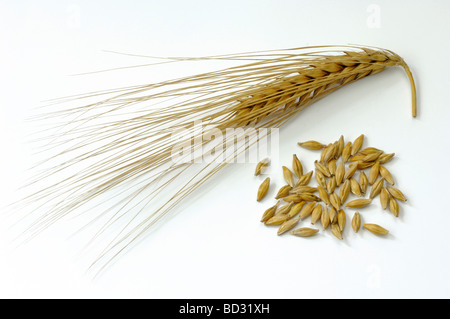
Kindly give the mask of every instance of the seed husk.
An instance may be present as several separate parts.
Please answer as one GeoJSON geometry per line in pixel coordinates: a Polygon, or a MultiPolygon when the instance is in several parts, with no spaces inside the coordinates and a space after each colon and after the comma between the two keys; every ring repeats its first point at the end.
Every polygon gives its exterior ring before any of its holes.
{"type": "Polygon", "coordinates": [[[331,175],[330,171],[329,171],[327,166],[326,166],[320,162],[316,160],[314,163],[317,171],[321,172],[324,176],[328,177],[332,176],[331,175]]]}
{"type": "Polygon", "coordinates": [[[407,201],[407,200],[404,195],[399,189],[392,187],[387,187],[387,189],[391,196],[395,198],[404,202],[407,201]]]}
{"type": "Polygon", "coordinates": [[[335,177],[336,179],[336,185],[339,186],[340,186],[343,180],[345,173],[345,165],[343,161],[339,163],[336,169],[335,177]]]}
{"type": "Polygon", "coordinates": [[[319,195],[319,196],[324,203],[328,205],[330,205],[330,203],[329,196],[327,192],[323,187],[319,186],[317,187],[319,195]]]}
{"type": "Polygon", "coordinates": [[[394,216],[397,217],[399,216],[399,207],[398,203],[395,198],[391,197],[389,200],[389,209],[394,216]]]}
{"type": "Polygon", "coordinates": [[[299,194],[302,200],[309,202],[319,202],[321,201],[320,197],[317,196],[313,194],[307,193],[306,193],[299,194]]]}
{"type": "Polygon", "coordinates": [[[257,196],[257,201],[258,201],[262,200],[267,193],[270,185],[270,179],[268,176],[260,185],[258,189],[257,196]]]}
{"type": "Polygon", "coordinates": [[[360,213],[356,211],[352,219],[352,228],[355,233],[358,233],[359,230],[361,225],[361,220],[360,213]]]}
{"type": "Polygon", "coordinates": [[[304,185],[300,185],[293,188],[290,192],[291,193],[301,194],[302,193],[314,193],[318,191],[318,189],[317,187],[313,187],[304,185]]]}
{"type": "Polygon", "coordinates": [[[384,183],[384,179],[382,178],[381,178],[373,184],[370,193],[369,198],[373,199],[375,197],[380,193],[382,188],[383,188],[384,183]]]}
{"type": "Polygon", "coordinates": [[[331,207],[329,211],[329,215],[330,223],[332,224],[337,223],[337,212],[334,207],[331,207]]]}
{"type": "Polygon", "coordinates": [[[327,184],[327,189],[328,193],[333,193],[336,187],[336,180],[334,176],[333,176],[329,178],[327,184]]]}
{"type": "Polygon", "coordinates": [[[338,225],[341,232],[344,230],[346,222],[346,215],[344,211],[345,210],[340,209],[338,213],[337,214],[338,225]]]}
{"type": "Polygon", "coordinates": [[[351,141],[350,143],[349,141],[345,146],[342,152],[342,160],[344,163],[348,162],[349,159],[351,155],[352,145],[351,141]]]}
{"type": "Polygon", "coordinates": [[[333,144],[329,144],[326,148],[324,148],[321,154],[320,161],[320,162],[324,163],[328,163],[328,162],[331,158],[333,154],[334,150],[334,146],[333,144]]]}
{"type": "Polygon", "coordinates": [[[330,199],[330,202],[333,207],[338,211],[340,208],[341,203],[340,198],[336,193],[333,193],[329,195],[330,199]]]}
{"type": "Polygon", "coordinates": [[[362,155],[365,157],[361,160],[364,162],[371,162],[377,160],[379,157],[383,152],[381,150],[380,152],[376,152],[365,155],[362,155]]]}
{"type": "Polygon", "coordinates": [[[318,204],[313,210],[311,217],[311,224],[313,224],[313,225],[321,218],[322,212],[322,205],[318,204]]]}
{"type": "Polygon", "coordinates": [[[316,175],[315,175],[317,183],[322,187],[325,188],[327,188],[327,184],[325,176],[319,171],[316,171],[316,175]]]}
{"type": "Polygon", "coordinates": [[[376,162],[371,168],[369,172],[368,181],[371,186],[377,180],[379,173],[380,166],[379,162],[376,162]]]}
{"type": "Polygon", "coordinates": [[[389,231],[382,227],[376,224],[364,224],[363,227],[368,230],[374,234],[379,235],[386,235],[390,232],[389,231]]]}
{"type": "Polygon", "coordinates": [[[301,218],[297,217],[288,220],[282,223],[277,232],[277,235],[280,235],[290,230],[297,225],[300,219],[301,218]]]}
{"type": "Polygon", "coordinates": [[[337,159],[342,156],[342,153],[345,146],[345,143],[343,135],[341,135],[338,141],[338,142],[336,150],[335,158],[337,159]]]}
{"type": "Polygon", "coordinates": [[[293,157],[292,167],[294,172],[298,178],[301,178],[303,175],[303,167],[301,163],[296,154],[294,154],[293,157]]]}
{"type": "Polygon", "coordinates": [[[351,155],[355,155],[361,148],[363,144],[364,138],[364,134],[362,134],[358,137],[357,137],[353,143],[351,151],[351,155]]]}
{"type": "Polygon", "coordinates": [[[302,220],[305,219],[311,215],[314,208],[316,204],[315,202],[311,202],[304,206],[300,213],[300,217],[302,220]]]}
{"type": "Polygon", "coordinates": [[[349,159],[350,162],[354,162],[363,161],[363,160],[365,157],[366,156],[361,154],[358,154],[351,156],[349,159]]]}
{"type": "Polygon", "coordinates": [[[337,166],[336,161],[336,159],[331,159],[328,163],[328,168],[331,174],[331,175],[335,175],[336,173],[337,166]]]}
{"type": "Polygon", "coordinates": [[[390,197],[389,193],[385,187],[383,187],[380,193],[380,201],[382,209],[385,210],[389,204],[389,201],[390,197]]]}
{"type": "Polygon", "coordinates": [[[331,231],[333,235],[337,238],[341,240],[343,239],[341,231],[338,225],[339,224],[332,224],[331,227],[331,231]]]}
{"type": "Polygon", "coordinates": [[[376,162],[367,162],[359,161],[357,164],[357,168],[360,170],[362,170],[373,166],[376,162]]]}
{"type": "Polygon", "coordinates": [[[310,181],[313,174],[313,172],[312,170],[310,171],[302,176],[303,177],[299,178],[296,184],[296,186],[306,185],[309,184],[310,181]]]}
{"type": "Polygon", "coordinates": [[[359,183],[361,190],[362,193],[365,194],[367,190],[368,184],[368,179],[366,175],[363,171],[361,171],[359,177],[359,183]]]}
{"type": "Polygon", "coordinates": [[[285,197],[289,195],[292,188],[290,185],[286,185],[282,187],[281,187],[278,192],[276,196],[275,195],[275,199],[279,199],[285,197]]]}
{"type": "Polygon", "coordinates": [[[367,147],[359,151],[359,154],[366,155],[368,155],[374,153],[381,153],[379,152],[383,153],[383,151],[374,147],[367,147]]]}
{"type": "Polygon", "coordinates": [[[289,218],[287,214],[275,214],[274,216],[269,219],[264,223],[267,225],[280,225],[284,223],[289,218]]]}
{"type": "Polygon", "coordinates": [[[330,218],[328,210],[327,210],[325,206],[322,210],[321,218],[321,222],[323,230],[327,229],[330,223],[330,218]]]}
{"type": "Polygon", "coordinates": [[[351,164],[346,172],[345,171],[344,179],[348,179],[352,177],[354,174],[356,172],[358,163],[355,163],[351,164]]]}
{"type": "Polygon", "coordinates": [[[294,205],[292,207],[289,211],[288,213],[288,217],[291,218],[295,217],[301,210],[305,204],[307,202],[303,201],[298,203],[297,203],[294,205]]]}
{"type": "Polygon", "coordinates": [[[286,166],[282,166],[284,181],[285,179],[286,183],[292,187],[296,186],[295,185],[292,171],[288,168],[286,166]]]}
{"type": "Polygon", "coordinates": [[[390,161],[395,155],[395,153],[390,153],[388,154],[384,154],[380,155],[380,156],[377,161],[381,164],[384,164],[390,161]]]}
{"type": "Polygon", "coordinates": [[[262,222],[266,222],[268,220],[272,217],[273,217],[275,213],[280,202],[279,200],[275,205],[265,210],[260,221],[262,222]]]}
{"type": "Polygon", "coordinates": [[[379,170],[380,174],[389,184],[394,185],[394,180],[391,174],[387,168],[383,166],[380,165],[379,170]]]}
{"type": "Polygon", "coordinates": [[[318,150],[322,149],[326,147],[325,145],[316,141],[310,140],[311,141],[302,142],[298,142],[298,145],[304,148],[311,150],[318,150]]]}
{"type": "Polygon", "coordinates": [[[291,203],[293,202],[286,204],[281,206],[276,210],[275,215],[286,215],[290,210],[295,203],[291,203]]]}
{"type": "Polygon", "coordinates": [[[360,208],[364,207],[368,205],[372,202],[372,199],[367,199],[359,198],[361,199],[356,199],[349,202],[344,206],[348,207],[355,208],[360,208]]]}
{"type": "Polygon", "coordinates": [[[290,203],[290,202],[297,203],[298,203],[304,200],[302,195],[300,194],[291,194],[283,198],[284,201],[290,203]]]}
{"type": "Polygon", "coordinates": [[[303,237],[310,237],[318,233],[320,229],[316,229],[305,227],[301,228],[299,228],[291,232],[291,234],[296,236],[303,237]]]}
{"type": "Polygon", "coordinates": [[[340,188],[339,193],[341,203],[344,203],[347,199],[350,193],[351,187],[351,183],[348,179],[344,181],[344,182],[340,188]]]}
{"type": "Polygon", "coordinates": [[[350,181],[351,191],[354,195],[359,196],[361,196],[361,188],[357,180],[353,178],[351,178],[350,181]]]}
{"type": "Polygon", "coordinates": [[[257,176],[264,172],[265,169],[268,165],[270,161],[269,158],[264,158],[266,159],[261,160],[256,166],[254,175],[257,176]]]}

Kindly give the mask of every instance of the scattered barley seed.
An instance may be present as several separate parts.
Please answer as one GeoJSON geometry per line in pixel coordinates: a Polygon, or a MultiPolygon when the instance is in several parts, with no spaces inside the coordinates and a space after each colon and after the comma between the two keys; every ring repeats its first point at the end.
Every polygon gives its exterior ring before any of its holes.
{"type": "Polygon", "coordinates": [[[364,134],[362,134],[358,137],[357,137],[353,143],[351,151],[351,155],[355,155],[361,148],[363,144],[364,138],[364,134]]]}
{"type": "Polygon", "coordinates": [[[327,192],[323,187],[319,186],[317,187],[319,195],[319,196],[323,202],[327,205],[331,205],[330,204],[329,196],[327,192]]]}
{"type": "Polygon", "coordinates": [[[320,171],[324,176],[329,177],[331,176],[331,174],[327,167],[323,164],[317,161],[314,162],[316,169],[316,170],[320,171]]]}
{"type": "Polygon", "coordinates": [[[257,201],[259,201],[267,194],[270,184],[270,179],[268,176],[260,185],[258,189],[257,196],[257,201]]]}
{"type": "Polygon", "coordinates": [[[404,195],[399,189],[392,187],[387,187],[387,189],[391,196],[395,198],[404,202],[407,201],[407,200],[404,195]]]}
{"type": "Polygon", "coordinates": [[[358,152],[363,155],[368,155],[374,153],[379,153],[379,152],[383,153],[383,151],[374,147],[367,147],[363,149],[358,152]]]}
{"type": "Polygon", "coordinates": [[[345,210],[340,209],[338,213],[337,212],[338,225],[341,232],[344,230],[346,222],[346,215],[344,211],[345,210]]]}
{"type": "Polygon", "coordinates": [[[339,186],[340,186],[343,180],[345,173],[345,165],[343,161],[339,163],[336,169],[335,178],[336,176],[336,185],[339,186]]]}
{"type": "Polygon", "coordinates": [[[327,184],[327,189],[328,193],[333,193],[336,187],[336,180],[334,176],[333,176],[329,178],[327,184]]]}
{"type": "Polygon", "coordinates": [[[300,213],[300,219],[304,220],[305,219],[311,215],[314,208],[316,204],[315,202],[311,202],[304,206],[300,213]]]}
{"type": "Polygon", "coordinates": [[[351,155],[352,145],[351,141],[350,143],[349,141],[345,146],[342,152],[342,160],[344,163],[348,162],[349,159],[351,155]]]}
{"type": "Polygon", "coordinates": [[[369,198],[373,199],[375,197],[380,193],[382,188],[383,188],[384,182],[384,178],[381,178],[373,184],[371,190],[369,197],[369,198]]]}
{"type": "Polygon", "coordinates": [[[384,164],[390,161],[395,155],[395,153],[390,153],[388,154],[383,154],[378,158],[378,162],[381,164],[384,164]]]}
{"type": "Polygon", "coordinates": [[[376,162],[371,168],[369,172],[368,181],[371,186],[377,179],[378,178],[380,165],[379,162],[376,162]]]}
{"type": "Polygon", "coordinates": [[[331,231],[333,235],[337,238],[341,240],[343,239],[339,226],[336,224],[332,224],[331,227],[331,231]]]}
{"type": "Polygon", "coordinates": [[[275,195],[275,199],[279,199],[288,196],[292,188],[290,185],[286,185],[282,187],[281,187],[278,192],[276,196],[275,195]]]}
{"type": "Polygon", "coordinates": [[[358,233],[359,230],[361,225],[361,220],[360,213],[356,211],[352,219],[352,228],[355,233],[358,233]]]}
{"type": "Polygon", "coordinates": [[[334,207],[331,207],[329,211],[329,215],[330,223],[332,224],[337,223],[337,212],[334,207]]]}
{"type": "Polygon", "coordinates": [[[350,181],[351,191],[354,195],[359,196],[361,196],[362,195],[361,190],[361,188],[357,180],[353,178],[351,178],[350,181]]]}
{"type": "Polygon", "coordinates": [[[323,229],[323,230],[327,229],[330,223],[330,218],[328,210],[327,210],[325,206],[322,210],[321,218],[321,222],[323,229]]]}
{"type": "Polygon", "coordinates": [[[328,168],[331,174],[331,175],[335,175],[336,173],[337,166],[336,161],[336,159],[331,159],[328,163],[328,168]]]}
{"type": "Polygon", "coordinates": [[[364,194],[366,193],[368,184],[368,179],[366,175],[362,170],[360,173],[359,179],[359,183],[361,188],[361,192],[364,194]]]}
{"type": "Polygon", "coordinates": [[[382,227],[376,224],[364,224],[363,227],[373,233],[377,235],[386,235],[390,232],[389,231],[382,227]]]}
{"type": "Polygon", "coordinates": [[[373,166],[376,162],[367,162],[359,161],[357,165],[357,168],[360,170],[362,170],[373,166]]]}
{"type": "Polygon", "coordinates": [[[292,231],[291,234],[296,236],[303,237],[310,237],[318,233],[320,229],[316,229],[304,227],[292,231]]]}
{"type": "Polygon", "coordinates": [[[342,155],[343,150],[345,146],[345,144],[343,135],[341,135],[338,141],[338,145],[335,156],[336,159],[340,158],[342,155]]]}
{"type": "Polygon", "coordinates": [[[285,214],[276,214],[265,222],[266,225],[280,225],[290,218],[285,214]]]}
{"type": "Polygon", "coordinates": [[[298,203],[297,203],[290,209],[288,213],[288,217],[291,218],[295,217],[301,210],[305,204],[307,202],[303,201],[298,203]]]}
{"type": "Polygon", "coordinates": [[[305,174],[297,181],[296,186],[306,185],[309,184],[310,181],[313,174],[313,171],[309,171],[309,172],[305,174]]]}
{"type": "Polygon", "coordinates": [[[337,212],[340,208],[341,204],[340,197],[335,193],[333,193],[329,195],[331,204],[336,210],[337,212]]]}
{"type": "Polygon", "coordinates": [[[352,177],[354,174],[356,172],[358,163],[354,163],[350,165],[348,170],[345,172],[344,179],[348,179],[352,177]]]}
{"type": "Polygon", "coordinates": [[[390,196],[389,193],[385,187],[383,187],[380,193],[380,201],[382,209],[385,210],[387,207],[389,203],[390,196]]]}
{"type": "Polygon", "coordinates": [[[298,178],[301,178],[303,175],[303,167],[301,163],[296,154],[293,155],[293,160],[292,167],[294,172],[298,178]]]}
{"type": "Polygon", "coordinates": [[[372,199],[364,199],[360,198],[362,199],[356,199],[349,202],[344,206],[348,207],[355,208],[360,208],[364,207],[368,205],[372,202],[372,199]]]}
{"type": "Polygon", "coordinates": [[[267,158],[265,158],[256,165],[255,171],[254,175],[257,176],[261,174],[265,169],[268,165],[270,160],[267,158]]]}
{"type": "Polygon", "coordinates": [[[280,235],[290,230],[297,225],[300,219],[299,217],[291,219],[290,219],[282,223],[277,232],[277,235],[280,235]]]}
{"type": "Polygon", "coordinates": [[[319,185],[320,186],[324,188],[327,188],[327,184],[325,176],[319,171],[316,170],[316,175],[315,173],[316,180],[319,185]]]}
{"type": "Polygon", "coordinates": [[[380,165],[379,170],[380,174],[389,184],[394,185],[394,180],[391,174],[388,169],[383,166],[380,165]]]}
{"type": "Polygon", "coordinates": [[[391,197],[389,200],[389,209],[394,216],[397,217],[399,216],[399,207],[398,203],[395,198],[391,197]]]}
{"type": "Polygon", "coordinates": [[[296,186],[295,185],[294,183],[293,174],[291,170],[285,166],[282,166],[283,172],[283,176],[286,183],[292,187],[296,186]]]}
{"type": "Polygon", "coordinates": [[[262,222],[266,222],[268,220],[272,217],[273,217],[275,213],[280,202],[279,200],[275,205],[265,210],[260,221],[262,222]]]}
{"type": "Polygon", "coordinates": [[[341,203],[344,203],[347,199],[350,193],[351,187],[351,183],[348,179],[344,181],[344,182],[340,188],[339,193],[341,203]]]}
{"type": "Polygon", "coordinates": [[[382,153],[381,151],[379,152],[377,152],[365,155],[362,161],[365,162],[371,162],[377,160],[382,153]]]}
{"type": "Polygon", "coordinates": [[[304,148],[306,148],[310,150],[319,150],[324,148],[325,146],[325,145],[316,141],[310,140],[311,141],[302,142],[298,142],[298,145],[304,148]]]}
{"type": "Polygon", "coordinates": [[[313,211],[311,215],[311,224],[313,224],[313,225],[321,218],[322,212],[322,206],[323,205],[319,204],[313,209],[313,211]]]}

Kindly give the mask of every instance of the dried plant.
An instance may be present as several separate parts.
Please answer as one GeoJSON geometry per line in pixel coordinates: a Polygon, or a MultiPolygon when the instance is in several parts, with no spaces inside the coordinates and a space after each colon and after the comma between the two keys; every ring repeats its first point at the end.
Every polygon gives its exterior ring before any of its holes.
{"type": "MultiPolygon", "coordinates": [[[[179,203],[225,167],[229,161],[213,161],[199,167],[194,161],[203,155],[200,150],[210,141],[200,141],[194,150],[194,157],[190,162],[174,163],[171,156],[174,149],[180,145],[190,142],[196,131],[195,121],[201,121],[205,135],[229,128],[278,128],[307,106],[344,86],[393,66],[403,67],[410,81],[412,92],[412,115],[416,117],[416,102],[414,81],[408,66],[400,56],[389,50],[356,46],[318,46],[311,47],[197,58],[190,60],[224,60],[243,61],[241,65],[217,71],[155,83],[97,92],[55,100],[59,107],[63,102],[80,103],[43,114],[38,119],[63,121],[47,141],[50,147],[68,145],[45,163],[47,167],[28,185],[44,185],[25,199],[21,204],[35,204],[41,213],[30,227],[30,234],[35,235],[57,221],[83,207],[93,210],[89,203],[103,207],[91,218],[107,220],[100,227],[93,240],[119,225],[125,224],[113,237],[93,264],[103,267],[149,230],[179,203]],[[120,200],[115,197],[118,190],[124,193],[120,200]],[[173,131],[179,131],[177,140],[173,139],[173,131]]],[[[166,62],[186,61],[191,58],[169,58],[166,62]]],[[[341,145],[336,145],[336,151],[349,152],[341,145]]],[[[225,149],[212,157],[217,159],[224,155],[225,149]]],[[[237,153],[243,152],[250,146],[246,146],[237,153]]],[[[338,199],[330,197],[332,203],[338,199]]]]}

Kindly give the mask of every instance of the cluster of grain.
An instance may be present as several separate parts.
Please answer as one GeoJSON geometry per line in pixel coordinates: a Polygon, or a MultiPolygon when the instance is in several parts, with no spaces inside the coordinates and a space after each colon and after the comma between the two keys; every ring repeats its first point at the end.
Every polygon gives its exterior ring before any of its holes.
{"type": "MultiPolygon", "coordinates": [[[[395,182],[391,173],[384,165],[394,157],[395,153],[387,153],[374,147],[363,148],[365,135],[361,135],[352,142],[345,142],[343,135],[334,143],[324,144],[314,141],[309,141],[298,143],[301,147],[311,150],[321,150],[320,159],[314,162],[315,169],[307,172],[303,172],[303,166],[297,156],[293,154],[292,169],[283,165],[283,176],[286,184],[279,189],[275,197],[277,203],[264,211],[261,221],[266,225],[278,225],[278,235],[288,232],[299,237],[309,237],[319,233],[319,228],[303,227],[295,229],[300,221],[310,218],[312,226],[321,223],[323,231],[329,229],[336,238],[343,239],[342,234],[347,222],[347,214],[343,208],[354,208],[361,209],[371,204],[378,196],[382,209],[388,209],[397,218],[399,214],[399,201],[406,201],[405,197],[401,191],[393,186],[395,182]],[[309,186],[314,174],[317,186],[309,186]],[[349,200],[350,194],[357,199],[349,200]]],[[[370,223],[364,223],[363,228],[377,235],[387,235],[389,231],[378,225],[370,223]]],[[[270,180],[268,176],[260,186],[257,193],[257,201],[262,200],[267,193],[270,186],[270,180]]],[[[361,229],[361,217],[360,212],[355,212],[351,221],[352,228],[356,234],[361,229]]],[[[255,175],[259,175],[264,167],[270,162],[266,159],[257,165],[255,175]]]]}

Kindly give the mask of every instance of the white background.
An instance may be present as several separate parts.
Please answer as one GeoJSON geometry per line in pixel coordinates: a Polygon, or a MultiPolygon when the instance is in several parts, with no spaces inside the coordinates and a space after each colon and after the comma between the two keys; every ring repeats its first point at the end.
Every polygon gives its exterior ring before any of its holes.
{"type": "Polygon", "coordinates": [[[6,212],[0,218],[0,298],[372,298],[448,298],[450,281],[450,215],[445,201],[448,196],[450,95],[449,65],[450,1],[271,1],[266,0],[190,1],[12,1],[0,0],[0,121],[1,165],[0,202],[7,205],[20,183],[24,169],[30,165],[29,154],[34,151],[24,142],[28,124],[24,120],[30,109],[47,99],[95,90],[150,82],[163,78],[171,78],[173,70],[155,67],[79,76],[72,74],[146,63],[145,59],[108,53],[104,50],[156,56],[198,56],[327,44],[363,44],[390,49],[404,58],[415,76],[418,93],[418,118],[412,119],[410,112],[410,89],[408,79],[401,68],[393,68],[344,88],[302,111],[280,131],[280,162],[288,166],[295,151],[309,171],[317,154],[299,149],[295,142],[311,139],[332,142],[342,134],[350,141],[363,132],[367,137],[366,144],[396,153],[397,158],[388,165],[409,201],[401,207],[401,216],[397,219],[380,209],[379,202],[363,212],[363,221],[380,223],[391,231],[387,238],[377,237],[367,232],[352,234],[348,223],[344,241],[338,241],[327,231],[307,240],[287,235],[276,237],[276,228],[267,227],[258,222],[262,213],[271,204],[274,193],[283,183],[279,169],[270,174],[274,184],[267,199],[258,204],[254,199],[256,190],[263,177],[253,178],[254,165],[237,164],[229,167],[179,206],[164,223],[95,279],[86,270],[86,257],[78,252],[89,234],[70,237],[73,228],[72,219],[61,221],[25,245],[16,245],[15,218],[6,212]]]}

